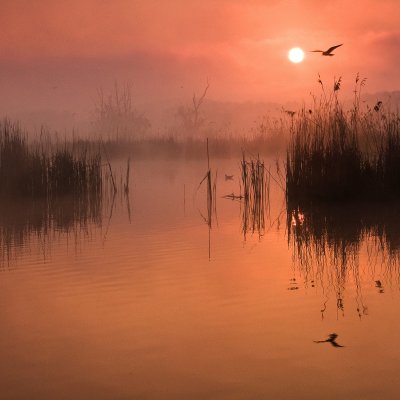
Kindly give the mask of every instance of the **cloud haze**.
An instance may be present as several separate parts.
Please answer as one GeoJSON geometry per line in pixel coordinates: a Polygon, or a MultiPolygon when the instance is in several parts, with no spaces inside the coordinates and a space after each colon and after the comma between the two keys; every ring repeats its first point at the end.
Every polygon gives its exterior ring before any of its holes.
{"type": "Polygon", "coordinates": [[[59,108],[89,110],[98,87],[112,85],[115,80],[132,82],[139,100],[149,102],[153,100],[186,98],[203,87],[207,77],[211,84],[209,95],[213,99],[239,101],[248,100],[286,101],[307,98],[309,91],[315,89],[317,73],[331,83],[334,76],[343,76],[344,87],[350,88],[357,73],[368,78],[367,91],[400,89],[400,78],[396,66],[400,51],[400,33],[397,17],[400,13],[400,3],[396,1],[349,1],[339,0],[322,2],[318,0],[252,1],[173,0],[169,1],[47,0],[38,1],[4,0],[0,4],[0,84],[4,95],[0,101],[0,106],[6,113],[21,108],[59,108]],[[296,45],[306,50],[306,60],[296,66],[287,61],[287,51],[296,45]],[[344,43],[333,58],[307,52],[316,48],[326,48],[339,43],[344,43]]]}

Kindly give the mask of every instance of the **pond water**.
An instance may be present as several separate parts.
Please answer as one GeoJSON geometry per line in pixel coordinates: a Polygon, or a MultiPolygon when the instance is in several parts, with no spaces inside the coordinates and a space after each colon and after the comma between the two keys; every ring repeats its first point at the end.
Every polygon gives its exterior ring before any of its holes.
{"type": "MultiPolygon", "coordinates": [[[[328,234],[319,226],[306,225],[313,218],[299,210],[287,213],[284,192],[271,180],[269,198],[262,225],[244,222],[244,203],[222,197],[227,194],[240,194],[239,160],[212,160],[212,172],[218,171],[214,208],[209,219],[205,185],[198,186],[207,169],[207,161],[132,161],[129,197],[121,193],[87,209],[77,204],[72,212],[65,204],[56,205],[53,211],[37,212],[38,205],[8,203],[1,206],[0,320],[0,399],[8,399],[314,399],[397,399],[400,386],[397,369],[400,364],[400,279],[396,250],[387,245],[388,229],[362,225],[356,233],[328,234]],[[234,176],[226,181],[225,174],[234,176]]],[[[394,231],[391,238],[400,238],[400,232],[394,231]]],[[[122,177],[124,173],[122,163],[117,169],[122,177]]],[[[336,221],[339,227],[346,221],[336,221]]]]}

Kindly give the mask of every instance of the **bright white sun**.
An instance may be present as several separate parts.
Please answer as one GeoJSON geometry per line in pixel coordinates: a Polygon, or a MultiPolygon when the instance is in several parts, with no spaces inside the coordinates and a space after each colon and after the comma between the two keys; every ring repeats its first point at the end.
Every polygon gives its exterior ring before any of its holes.
{"type": "Polygon", "coordinates": [[[304,59],[304,51],[300,48],[296,47],[289,50],[288,56],[289,60],[293,63],[299,63],[303,61],[304,59]]]}

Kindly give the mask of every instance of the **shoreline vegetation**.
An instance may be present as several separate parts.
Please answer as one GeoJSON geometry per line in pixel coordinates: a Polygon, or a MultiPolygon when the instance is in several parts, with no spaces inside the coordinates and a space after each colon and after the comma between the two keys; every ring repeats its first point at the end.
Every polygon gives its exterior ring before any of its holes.
{"type": "MultiPolygon", "coordinates": [[[[366,82],[357,76],[352,107],[345,107],[339,98],[341,79],[335,80],[332,91],[327,91],[319,78],[322,94],[318,99],[314,96],[312,106],[296,112],[286,110],[281,120],[273,122],[266,117],[245,137],[222,135],[204,137],[195,125],[186,135],[162,136],[134,135],[131,128],[137,124],[145,126],[143,118],[132,111],[128,94],[124,94],[127,104],[125,113],[103,100],[98,122],[99,136],[85,139],[77,137],[61,140],[43,130],[39,136],[30,136],[17,124],[5,119],[0,122],[0,200],[8,209],[14,198],[16,203],[32,201],[33,213],[37,207],[43,209],[46,230],[53,223],[71,229],[72,221],[83,227],[93,222],[101,224],[103,202],[114,198],[117,189],[127,196],[129,189],[129,160],[142,158],[199,159],[205,158],[204,143],[208,139],[207,158],[240,157],[242,191],[237,198],[244,201],[243,233],[256,232],[262,237],[265,226],[264,215],[269,205],[270,180],[274,176],[261,158],[267,156],[286,157],[285,174],[280,174],[277,160],[277,172],[282,181],[286,179],[286,185],[279,185],[285,194],[289,240],[295,242],[298,251],[313,242],[325,254],[325,245],[334,249],[334,256],[353,252],[365,236],[379,237],[384,242],[389,254],[394,255],[400,247],[390,215],[397,222],[400,211],[395,202],[400,198],[400,116],[379,100],[372,108],[361,103],[361,90],[366,82]],[[128,158],[125,185],[117,185],[109,160],[128,158]],[[123,113],[125,128],[119,126],[118,113],[123,113]],[[378,209],[383,203],[389,212],[383,215],[378,209]],[[352,221],[345,229],[341,229],[342,221],[352,221]],[[244,153],[255,155],[249,161],[245,159],[244,153]]],[[[6,237],[16,236],[7,231],[6,237]]],[[[7,214],[1,219],[7,222],[7,214]]],[[[40,232],[42,224],[35,228],[40,232]]],[[[211,181],[209,172],[208,187],[211,181]]]]}
{"type": "MultiPolygon", "coordinates": [[[[336,293],[337,308],[343,312],[344,284],[352,273],[357,279],[355,283],[359,289],[360,249],[366,250],[368,268],[374,269],[378,264],[384,277],[399,279],[400,244],[398,232],[400,209],[398,201],[400,197],[400,120],[398,111],[393,111],[378,100],[374,107],[362,106],[359,94],[366,81],[356,77],[353,106],[346,110],[338,97],[342,79],[335,80],[333,90],[327,93],[321,79],[322,96],[314,101],[313,107],[309,109],[304,108],[294,117],[286,158],[286,201],[288,242],[291,246],[295,263],[307,281],[314,285],[325,275],[329,276],[336,293]]],[[[361,295],[357,310],[360,317],[364,312],[361,295]]],[[[381,280],[376,280],[376,287],[381,290],[381,280]]]]}
{"type": "Polygon", "coordinates": [[[398,113],[385,108],[381,101],[377,101],[376,105],[372,108],[367,107],[365,111],[361,109],[360,92],[366,81],[357,76],[353,106],[346,111],[338,97],[342,79],[335,80],[332,92],[327,94],[321,80],[322,95],[318,101],[315,97],[312,109],[303,108],[293,120],[287,153],[286,196],[288,204],[309,205],[325,202],[335,203],[391,201],[400,198],[400,118],[398,113]]]}
{"type": "MultiPolygon", "coordinates": [[[[32,135],[22,129],[18,122],[13,122],[5,118],[0,121],[0,198],[51,199],[62,196],[83,197],[101,197],[104,192],[117,191],[110,161],[126,158],[131,159],[151,158],[160,159],[204,159],[204,138],[190,136],[186,138],[178,137],[145,137],[109,135],[104,139],[98,137],[88,138],[74,137],[62,140],[58,136],[43,129],[40,133],[32,135]]],[[[251,131],[248,137],[218,136],[207,138],[211,143],[209,152],[211,157],[230,157],[241,156],[245,147],[247,152],[261,155],[284,154],[285,146],[284,135],[276,130],[272,134],[268,122],[262,121],[256,130],[251,131]]],[[[282,122],[281,130],[285,122],[282,122]]]]}
{"type": "Polygon", "coordinates": [[[13,123],[6,119],[0,122],[0,197],[18,195],[34,197],[48,197],[67,195],[91,195],[100,196],[105,180],[103,166],[108,164],[110,174],[113,179],[109,160],[128,157],[133,159],[148,158],[199,159],[204,158],[204,141],[209,140],[209,157],[240,157],[244,152],[261,156],[286,156],[286,198],[288,205],[308,205],[320,202],[389,201],[400,198],[400,118],[398,112],[394,112],[380,101],[372,107],[362,105],[361,90],[366,81],[356,77],[353,105],[349,108],[345,107],[338,96],[341,86],[341,78],[334,81],[333,88],[329,93],[319,78],[322,94],[318,99],[314,96],[311,108],[304,107],[298,112],[283,110],[285,116],[275,122],[265,117],[246,137],[215,133],[203,136],[199,107],[207,91],[195,101],[193,109],[185,109],[185,121],[193,130],[168,136],[152,136],[142,133],[148,126],[144,118],[133,109],[129,87],[122,90],[116,87],[114,98],[101,96],[97,120],[98,136],[89,138],[74,137],[63,141],[43,130],[40,135],[35,137],[24,132],[17,123],[13,123]],[[132,128],[140,126],[139,135],[132,128]]]}
{"type": "Polygon", "coordinates": [[[74,148],[74,143],[53,143],[49,137],[41,137],[39,141],[34,143],[29,143],[24,132],[20,128],[18,124],[3,119],[0,123],[0,197],[6,197],[21,196],[25,198],[45,198],[50,199],[66,195],[99,197],[103,187],[103,178],[100,151],[95,152],[87,148],[74,148]]]}
{"type": "Polygon", "coordinates": [[[121,84],[115,82],[113,89],[106,93],[100,88],[98,92],[98,98],[95,104],[93,127],[94,136],[90,139],[80,141],[85,146],[101,141],[109,156],[115,158],[122,156],[131,156],[135,158],[173,158],[200,159],[204,158],[204,144],[207,139],[210,143],[209,152],[210,157],[240,157],[244,148],[251,153],[259,153],[267,155],[284,154],[286,148],[288,127],[290,122],[284,113],[282,118],[271,118],[266,115],[256,119],[253,127],[241,134],[233,134],[229,128],[217,123],[208,115],[207,110],[206,98],[210,85],[208,80],[202,91],[194,94],[190,102],[181,105],[171,114],[174,118],[171,126],[166,126],[164,134],[152,130],[152,123],[146,116],[135,109],[132,87],[129,83],[121,84]]]}
{"type": "Polygon", "coordinates": [[[37,239],[43,248],[43,255],[47,254],[49,243],[62,232],[74,235],[74,244],[80,238],[89,236],[92,228],[102,226],[103,208],[107,201],[107,190],[110,185],[108,174],[103,169],[99,150],[74,146],[74,143],[60,143],[44,135],[36,141],[30,143],[18,124],[6,120],[0,121],[0,269],[10,264],[11,260],[17,258],[24,247],[32,240],[37,239]]]}

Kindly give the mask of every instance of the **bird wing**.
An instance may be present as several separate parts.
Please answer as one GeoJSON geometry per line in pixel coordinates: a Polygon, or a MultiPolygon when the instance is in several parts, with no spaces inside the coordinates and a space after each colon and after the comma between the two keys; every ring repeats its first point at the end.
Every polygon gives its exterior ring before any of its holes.
{"type": "Polygon", "coordinates": [[[329,48],[326,52],[326,53],[330,53],[337,48],[343,45],[344,44],[338,44],[340,45],[333,46],[329,48]]]}
{"type": "Polygon", "coordinates": [[[325,52],[322,50],[312,50],[314,51],[309,51],[312,52],[325,52]]]}

